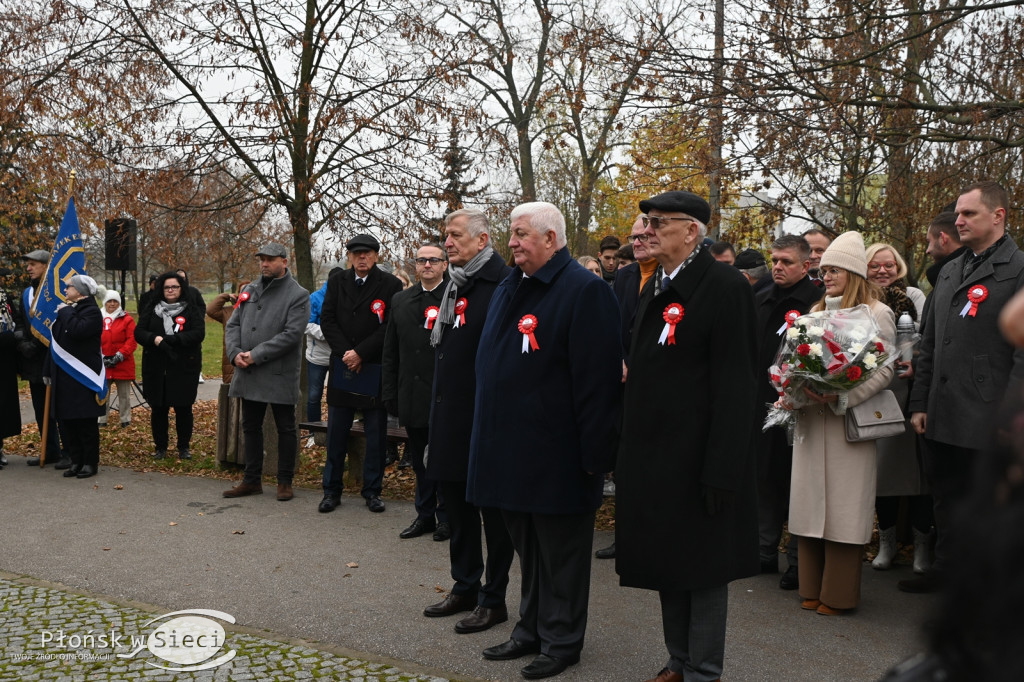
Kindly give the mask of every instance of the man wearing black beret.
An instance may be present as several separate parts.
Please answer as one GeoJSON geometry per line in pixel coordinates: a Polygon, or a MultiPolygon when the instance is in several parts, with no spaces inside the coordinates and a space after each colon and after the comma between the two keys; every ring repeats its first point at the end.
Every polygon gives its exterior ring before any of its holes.
{"type": "Polygon", "coordinates": [[[753,440],[756,350],[754,300],[749,284],[734,267],[716,261],[702,242],[711,210],[705,199],[686,191],[670,191],[639,203],[649,252],[660,266],[641,293],[632,333],[629,370],[625,387],[623,428],[616,468],[616,567],[622,585],[657,590],[661,599],[664,635],[670,657],[656,682],[679,682],[685,679],[713,680],[722,677],[729,581],[758,574],[758,534],[753,440]],[[703,560],[692,562],[693,551],[698,552],[703,560]]]}
{"type": "Polygon", "coordinates": [[[772,284],[771,273],[767,265],[766,259],[762,253],[754,249],[745,249],[736,256],[734,265],[749,282],[755,295],[772,284]]]}
{"type": "Polygon", "coordinates": [[[402,289],[401,280],[375,266],[380,245],[372,235],[359,234],[345,243],[352,267],[329,278],[321,313],[321,329],[332,351],[327,395],[328,409],[327,460],[323,475],[324,496],[319,506],[320,513],[332,512],[339,504],[343,486],[344,459],[356,410],[362,409],[366,438],[362,495],[370,512],[383,512],[386,508],[381,498],[387,430],[387,414],[381,398],[381,366],[386,326],[391,314],[392,296],[402,289]]]}

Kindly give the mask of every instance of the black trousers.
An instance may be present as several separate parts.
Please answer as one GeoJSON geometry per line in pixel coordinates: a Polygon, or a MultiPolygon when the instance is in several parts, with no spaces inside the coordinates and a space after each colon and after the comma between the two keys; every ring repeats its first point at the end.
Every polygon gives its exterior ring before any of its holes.
{"type": "Polygon", "coordinates": [[[526,644],[539,643],[541,652],[555,658],[577,660],[582,649],[587,621],[595,512],[561,515],[545,515],[503,510],[503,515],[521,564],[522,580],[520,618],[510,636],[526,644]]]}
{"type": "Polygon", "coordinates": [[[440,481],[439,492],[444,501],[451,532],[449,544],[451,576],[454,581],[453,594],[462,595],[477,595],[478,604],[488,608],[504,606],[509,577],[509,572],[514,556],[514,547],[500,510],[492,508],[479,508],[466,501],[466,482],[440,481]],[[487,548],[486,563],[483,554],[483,546],[481,536],[481,519],[487,548]]]}
{"type": "MultiPolygon", "coordinates": [[[[178,450],[189,448],[194,426],[194,419],[191,403],[173,407],[175,413],[176,445],[178,450]]],[[[154,445],[157,450],[168,450],[169,412],[172,406],[151,406],[151,428],[154,445]]]]}
{"type": "Polygon", "coordinates": [[[99,428],[96,416],[87,418],[62,420],[65,434],[65,446],[73,464],[98,466],[99,458],[99,428]]]}
{"type": "Polygon", "coordinates": [[[409,440],[406,446],[406,452],[416,476],[415,498],[414,503],[418,519],[430,522],[438,521],[443,522],[448,521],[443,501],[443,495],[439,494],[438,482],[427,477],[423,459],[425,450],[429,441],[429,427],[410,427],[406,426],[406,430],[409,440]]]}
{"type": "Polygon", "coordinates": [[[924,469],[932,494],[936,535],[934,570],[941,571],[950,557],[950,539],[948,535],[951,527],[950,522],[959,504],[963,501],[970,489],[973,470],[977,455],[977,451],[970,449],[926,439],[922,439],[924,446],[924,469]]]}
{"type": "Polygon", "coordinates": [[[244,436],[245,469],[244,482],[253,484],[262,482],[264,451],[263,425],[268,404],[272,410],[278,435],[278,466],[277,479],[279,484],[291,484],[293,479],[297,450],[297,436],[295,412],[295,406],[290,404],[266,403],[242,398],[242,425],[244,436]]]}

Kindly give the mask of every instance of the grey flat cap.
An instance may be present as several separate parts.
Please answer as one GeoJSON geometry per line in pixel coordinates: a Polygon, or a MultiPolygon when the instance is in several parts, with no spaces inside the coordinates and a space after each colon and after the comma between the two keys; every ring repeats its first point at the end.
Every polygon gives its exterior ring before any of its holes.
{"type": "Polygon", "coordinates": [[[256,254],[258,256],[277,257],[288,258],[288,250],[281,244],[271,242],[264,245],[256,254]]]}
{"type": "Polygon", "coordinates": [[[346,243],[345,247],[347,251],[355,252],[364,251],[370,251],[379,252],[380,245],[377,239],[370,235],[366,234],[360,234],[353,237],[346,243]]]}
{"type": "Polygon", "coordinates": [[[50,254],[48,251],[41,249],[37,249],[21,256],[21,260],[30,260],[42,263],[48,263],[50,259],[50,254]]]}

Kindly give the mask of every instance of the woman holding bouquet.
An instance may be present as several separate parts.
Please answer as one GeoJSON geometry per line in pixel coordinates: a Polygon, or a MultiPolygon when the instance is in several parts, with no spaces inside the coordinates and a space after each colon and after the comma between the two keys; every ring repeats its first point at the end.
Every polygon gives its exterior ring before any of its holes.
{"type": "MultiPolygon", "coordinates": [[[[871,566],[879,571],[889,569],[897,551],[896,525],[901,496],[908,495],[910,520],[913,528],[914,546],[913,571],[922,575],[930,565],[929,552],[933,520],[932,499],[927,493],[924,475],[917,452],[917,437],[911,427],[904,434],[876,440],[878,469],[875,507],[879,526],[879,551],[871,566]]],[[[922,318],[925,296],[921,290],[906,284],[907,267],[903,258],[887,243],[875,243],[867,248],[868,280],[882,289],[882,301],[893,311],[897,320],[906,312],[915,323],[915,327],[919,329],[922,318]]],[[[893,392],[905,414],[910,390],[910,362],[900,362],[888,388],[893,392]]]]}
{"type": "MultiPolygon", "coordinates": [[[[806,387],[802,389],[811,403],[796,410],[789,524],[789,531],[798,537],[799,561],[799,593],[803,600],[802,607],[826,615],[837,615],[859,604],[863,548],[872,537],[876,483],[876,450],[874,441],[850,442],[846,440],[845,415],[847,408],[859,404],[887,387],[894,373],[890,364],[877,369],[850,390],[823,394],[806,387]]],[[[880,299],[880,290],[867,280],[867,259],[861,234],[851,231],[840,235],[823,254],[819,267],[825,286],[825,296],[811,311],[837,311],[863,304],[867,305],[883,339],[895,339],[895,319],[893,313],[880,299]]]]}

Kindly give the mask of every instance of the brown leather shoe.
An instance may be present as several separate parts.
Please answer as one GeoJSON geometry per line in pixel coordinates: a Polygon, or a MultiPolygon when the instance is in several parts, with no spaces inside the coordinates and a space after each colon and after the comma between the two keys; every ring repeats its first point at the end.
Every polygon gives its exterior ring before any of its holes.
{"type": "Polygon", "coordinates": [[[223,492],[222,496],[226,498],[234,498],[257,494],[262,494],[262,487],[260,483],[256,483],[254,484],[242,482],[231,489],[223,492]]]}
{"type": "Polygon", "coordinates": [[[660,672],[657,677],[656,677],[645,682],[683,682],[684,678],[682,674],[672,671],[668,668],[664,668],[660,672]]]}
{"type": "Polygon", "coordinates": [[[457,622],[454,628],[457,633],[464,634],[479,632],[484,631],[496,625],[508,621],[507,607],[503,606],[492,608],[477,606],[474,610],[471,615],[457,622]]]}
{"type": "Polygon", "coordinates": [[[291,483],[279,483],[277,487],[277,501],[287,501],[293,499],[293,491],[291,483]]]}
{"type": "Polygon", "coordinates": [[[477,599],[476,595],[458,595],[449,593],[442,601],[436,604],[429,606],[424,609],[424,615],[428,617],[443,617],[453,615],[460,612],[469,611],[473,610],[477,604],[477,599]]]}

